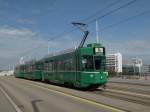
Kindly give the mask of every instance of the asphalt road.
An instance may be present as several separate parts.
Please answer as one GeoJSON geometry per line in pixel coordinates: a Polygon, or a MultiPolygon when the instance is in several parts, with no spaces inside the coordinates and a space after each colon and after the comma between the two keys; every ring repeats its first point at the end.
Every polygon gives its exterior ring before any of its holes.
{"type": "MultiPolygon", "coordinates": [[[[117,99],[114,97],[109,97],[102,94],[101,91],[95,94],[94,92],[89,92],[66,88],[53,85],[47,84],[41,82],[37,82],[23,79],[20,79],[12,77],[0,77],[0,88],[3,88],[5,91],[11,98],[19,108],[20,109],[24,112],[122,112],[122,110],[125,110],[131,112],[149,112],[150,108],[149,106],[141,105],[136,103],[123,100],[119,99],[117,99]]],[[[0,106],[0,112],[1,112],[1,107],[3,107],[4,108],[2,112],[14,112],[14,109],[8,101],[7,98],[4,97],[0,106]],[[4,103],[5,102],[6,102],[8,103],[4,103]],[[2,105],[3,102],[4,104],[2,105]]]]}
{"type": "Polygon", "coordinates": [[[9,101],[5,95],[2,91],[1,89],[0,91],[0,112],[16,112],[14,108],[9,101]]]}
{"type": "MultiPolygon", "coordinates": [[[[48,91],[25,83],[17,82],[14,80],[8,80],[8,78],[0,78],[0,84],[7,92],[15,102],[22,111],[27,112],[107,112],[111,110],[105,108],[101,108],[95,105],[91,105],[91,104],[80,101],[66,96],[48,91]]],[[[13,112],[13,110],[9,105],[5,105],[4,107],[8,106],[9,111],[5,111],[8,112],[13,112]]],[[[6,101],[6,99],[3,99],[3,101],[6,101]]]]}

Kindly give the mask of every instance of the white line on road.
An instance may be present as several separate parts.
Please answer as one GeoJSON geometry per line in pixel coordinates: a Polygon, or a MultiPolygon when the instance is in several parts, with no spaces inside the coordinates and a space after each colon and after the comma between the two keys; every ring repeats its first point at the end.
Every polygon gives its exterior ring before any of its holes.
{"type": "Polygon", "coordinates": [[[12,105],[16,111],[17,112],[23,112],[15,103],[11,98],[5,91],[1,86],[0,89],[4,94],[9,101],[12,105]]]}

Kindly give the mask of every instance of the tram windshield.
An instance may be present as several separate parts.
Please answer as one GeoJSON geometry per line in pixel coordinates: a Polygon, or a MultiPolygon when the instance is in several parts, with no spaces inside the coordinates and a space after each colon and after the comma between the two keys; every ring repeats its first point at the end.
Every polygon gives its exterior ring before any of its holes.
{"type": "Polygon", "coordinates": [[[83,70],[105,70],[105,59],[99,56],[83,56],[82,60],[83,70]]]}
{"type": "Polygon", "coordinates": [[[94,69],[93,62],[93,57],[91,56],[83,56],[82,61],[83,69],[86,70],[93,70],[94,69]]]}
{"type": "Polygon", "coordinates": [[[104,72],[106,65],[106,59],[104,57],[98,56],[94,56],[94,57],[93,61],[94,59],[95,70],[103,70],[104,72]]]}

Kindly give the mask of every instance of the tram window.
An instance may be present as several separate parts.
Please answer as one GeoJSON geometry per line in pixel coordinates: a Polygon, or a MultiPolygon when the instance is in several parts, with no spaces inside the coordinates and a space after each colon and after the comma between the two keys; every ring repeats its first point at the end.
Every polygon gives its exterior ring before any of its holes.
{"type": "Polygon", "coordinates": [[[45,63],[44,66],[44,70],[47,71],[48,71],[48,63],[45,63]]]}
{"type": "Polygon", "coordinates": [[[37,71],[38,70],[41,70],[42,68],[42,66],[40,64],[36,66],[37,71]]]}
{"type": "Polygon", "coordinates": [[[71,58],[66,60],[65,59],[63,66],[64,64],[64,66],[63,70],[67,71],[71,71],[74,70],[73,59],[71,58]]]}
{"type": "Polygon", "coordinates": [[[52,62],[49,62],[48,65],[48,70],[51,71],[52,71],[52,62]]]}
{"type": "Polygon", "coordinates": [[[95,69],[98,70],[105,70],[105,59],[102,59],[98,58],[96,59],[95,60],[95,69]]]}
{"type": "Polygon", "coordinates": [[[93,57],[89,56],[83,56],[82,63],[83,67],[85,70],[89,70],[94,69],[93,62],[93,57]]]}
{"type": "Polygon", "coordinates": [[[95,60],[95,69],[97,70],[101,69],[101,60],[95,60]]]}

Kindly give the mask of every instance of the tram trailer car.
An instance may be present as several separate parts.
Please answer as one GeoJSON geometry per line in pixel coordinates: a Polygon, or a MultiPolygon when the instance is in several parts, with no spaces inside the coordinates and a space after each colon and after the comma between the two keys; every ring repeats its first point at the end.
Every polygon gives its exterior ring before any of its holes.
{"type": "Polygon", "coordinates": [[[37,61],[33,60],[35,61],[26,62],[25,64],[21,64],[20,66],[16,66],[15,71],[15,77],[28,79],[37,80],[41,80],[42,78],[42,74],[44,67],[43,69],[44,65],[44,62],[42,61],[37,61]]]}
{"type": "Polygon", "coordinates": [[[15,77],[22,78],[24,78],[24,75],[25,71],[24,73],[25,67],[25,65],[23,64],[21,65],[17,65],[15,68],[15,69],[14,73],[15,77]]]}
{"type": "Polygon", "coordinates": [[[106,62],[105,49],[102,45],[97,43],[92,43],[94,44],[89,44],[85,47],[79,48],[74,50],[70,52],[64,53],[54,56],[50,56],[39,61],[40,62],[35,62],[34,64],[30,64],[20,65],[18,74],[14,76],[19,77],[21,77],[29,79],[36,79],[44,81],[47,80],[50,82],[58,84],[69,85],[79,88],[96,88],[100,86],[105,86],[107,82],[107,78],[108,74],[105,70],[106,62]],[[27,68],[21,66],[31,66],[30,72],[27,71],[29,70],[22,70],[21,67],[23,68],[27,68]],[[19,71],[24,71],[24,73],[23,73],[19,71]]]}

